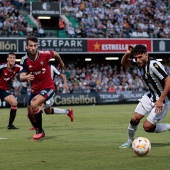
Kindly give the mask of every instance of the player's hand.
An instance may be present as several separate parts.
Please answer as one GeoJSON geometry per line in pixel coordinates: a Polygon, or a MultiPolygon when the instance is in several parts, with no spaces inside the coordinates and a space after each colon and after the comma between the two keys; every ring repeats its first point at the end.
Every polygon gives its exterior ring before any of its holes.
{"type": "Polygon", "coordinates": [[[127,51],[126,49],[126,54],[128,54],[132,53],[133,47],[132,45],[129,45],[127,51]]]}
{"type": "Polygon", "coordinates": [[[64,83],[63,86],[64,89],[68,90],[69,89],[68,85],[64,83]]]}
{"type": "Polygon", "coordinates": [[[163,102],[159,100],[158,99],[155,103],[155,111],[158,115],[162,110],[163,106],[163,102]]]}
{"type": "Polygon", "coordinates": [[[27,81],[33,81],[35,79],[34,74],[33,76],[31,72],[29,75],[28,73],[27,77],[26,75],[27,81]]]}

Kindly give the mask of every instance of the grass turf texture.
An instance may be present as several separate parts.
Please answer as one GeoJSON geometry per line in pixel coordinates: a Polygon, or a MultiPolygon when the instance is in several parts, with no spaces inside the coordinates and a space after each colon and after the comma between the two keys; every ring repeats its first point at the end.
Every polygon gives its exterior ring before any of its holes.
{"type": "MultiPolygon", "coordinates": [[[[77,106],[71,107],[74,109],[75,121],[72,123],[66,115],[47,115],[43,114],[43,126],[46,133],[46,137],[38,141],[30,141],[35,132],[27,130],[31,127],[26,115],[26,108],[19,108],[14,124],[21,129],[17,130],[6,130],[9,114],[9,109],[0,109],[0,138],[8,138],[0,140],[0,169],[13,170],[33,170],[37,169],[44,170],[103,170],[135,170],[152,169],[156,170],[159,169],[169,170],[170,166],[169,160],[170,156],[170,132],[165,132],[157,134],[151,134],[144,132],[141,121],[137,132],[136,137],[141,136],[148,138],[151,142],[152,148],[150,153],[143,157],[136,156],[131,149],[119,149],[118,147],[127,140],[127,127],[136,105],[130,104],[132,105],[113,105],[91,106],[77,106]]],[[[170,115],[168,114],[164,121],[165,122],[170,122],[170,115]]]]}

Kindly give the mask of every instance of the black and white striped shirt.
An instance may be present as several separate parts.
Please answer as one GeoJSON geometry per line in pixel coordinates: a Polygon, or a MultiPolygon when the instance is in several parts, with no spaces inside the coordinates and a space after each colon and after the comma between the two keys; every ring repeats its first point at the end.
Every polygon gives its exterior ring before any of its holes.
{"type": "MultiPolygon", "coordinates": [[[[138,67],[139,70],[141,75],[147,86],[149,90],[148,90],[147,94],[150,99],[154,102],[158,101],[157,100],[161,95],[164,89],[165,82],[164,79],[168,77],[168,75],[164,68],[164,66],[158,61],[152,58],[149,58],[147,65],[143,67],[138,66],[137,61],[136,63],[135,59],[132,59],[131,62],[132,65],[138,67]]],[[[165,100],[168,101],[170,100],[170,92],[169,92],[165,100]]]]}
{"type": "Polygon", "coordinates": [[[50,64],[51,76],[53,80],[56,73],[57,76],[59,76],[61,75],[61,73],[55,66],[51,65],[50,64]]]}

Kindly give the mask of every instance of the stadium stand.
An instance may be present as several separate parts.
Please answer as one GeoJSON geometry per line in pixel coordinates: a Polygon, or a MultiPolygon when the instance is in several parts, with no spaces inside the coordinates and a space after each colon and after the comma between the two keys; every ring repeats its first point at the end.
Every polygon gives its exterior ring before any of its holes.
{"type": "MultiPolygon", "coordinates": [[[[62,12],[62,17],[61,17],[65,24],[64,29],[60,30],[58,35],[60,38],[69,36],[67,28],[71,25],[74,30],[78,27],[82,32],[78,31],[78,35],[72,36],[70,37],[86,37],[91,38],[95,37],[116,38],[170,38],[170,9],[169,5],[168,0],[159,0],[161,1],[154,0],[150,1],[144,0],[125,0],[121,1],[117,0],[105,0],[99,1],[91,0],[93,1],[85,0],[59,0],[55,2],[61,2],[62,12]]],[[[33,35],[36,28],[37,30],[39,26],[35,21],[36,19],[29,15],[29,5],[30,1],[35,2],[40,0],[8,0],[0,2],[0,36],[25,36],[27,35],[25,23],[23,25],[20,20],[19,23],[16,27],[16,21],[13,22],[10,18],[13,12],[18,19],[18,14],[13,11],[17,11],[23,15],[28,25],[30,25],[34,28],[33,31],[33,35]]],[[[55,29],[53,30],[44,30],[46,36],[57,36],[57,30],[55,29]]],[[[50,0],[49,3],[54,1],[50,0]]],[[[44,2],[48,2],[48,1],[41,1],[44,2]]]]}
{"type": "MultiPolygon", "coordinates": [[[[144,37],[151,38],[170,38],[170,8],[167,0],[150,0],[152,1],[144,0],[107,0],[99,1],[93,0],[89,1],[85,0],[60,0],[62,8],[62,13],[61,18],[64,22],[65,26],[62,30],[59,30],[59,38],[71,37],[75,38],[76,37],[82,38],[86,37],[91,38],[95,37],[96,38],[104,37],[109,38],[140,38],[144,37]],[[68,30],[70,29],[74,34],[69,35],[68,30]]],[[[117,67],[116,65],[110,65],[94,64],[94,63],[83,66],[67,65],[66,70],[64,73],[67,76],[69,88],[70,87],[69,91],[64,91],[61,79],[58,77],[55,78],[55,82],[57,93],[78,93],[83,92],[88,93],[96,91],[119,93],[126,91],[130,92],[138,90],[139,91],[146,90],[143,82],[139,79],[140,75],[136,69],[129,70],[125,70],[121,67],[117,67]]],[[[49,36],[53,37],[57,37],[57,30],[44,30],[40,21],[32,16],[28,15],[28,5],[30,0],[25,1],[26,5],[18,4],[14,1],[7,0],[0,3],[0,36],[18,36],[16,37],[25,36],[29,34],[33,34],[39,37],[49,36]],[[25,19],[21,19],[23,15],[25,19]]],[[[16,94],[17,95],[24,93],[30,94],[30,88],[29,84],[23,84],[21,83],[17,91],[15,88],[16,94]]],[[[165,67],[170,75],[170,70],[169,66],[165,64],[165,67]]],[[[14,94],[14,88],[13,84],[11,90],[14,94]]]]}

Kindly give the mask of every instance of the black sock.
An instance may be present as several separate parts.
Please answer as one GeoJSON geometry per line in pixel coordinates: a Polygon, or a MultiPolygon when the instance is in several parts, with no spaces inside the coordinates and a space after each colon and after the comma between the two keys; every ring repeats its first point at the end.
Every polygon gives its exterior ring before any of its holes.
{"type": "Polygon", "coordinates": [[[18,110],[11,109],[10,111],[9,122],[8,126],[11,126],[12,125],[14,121],[16,116],[16,111],[18,110]]]}
{"type": "Polygon", "coordinates": [[[34,128],[38,128],[37,123],[35,122],[31,122],[31,123],[34,128]]]}
{"type": "Polygon", "coordinates": [[[42,128],[42,109],[39,113],[35,114],[34,115],[36,122],[35,122],[38,129],[40,133],[41,133],[43,129],[42,128]]]}

